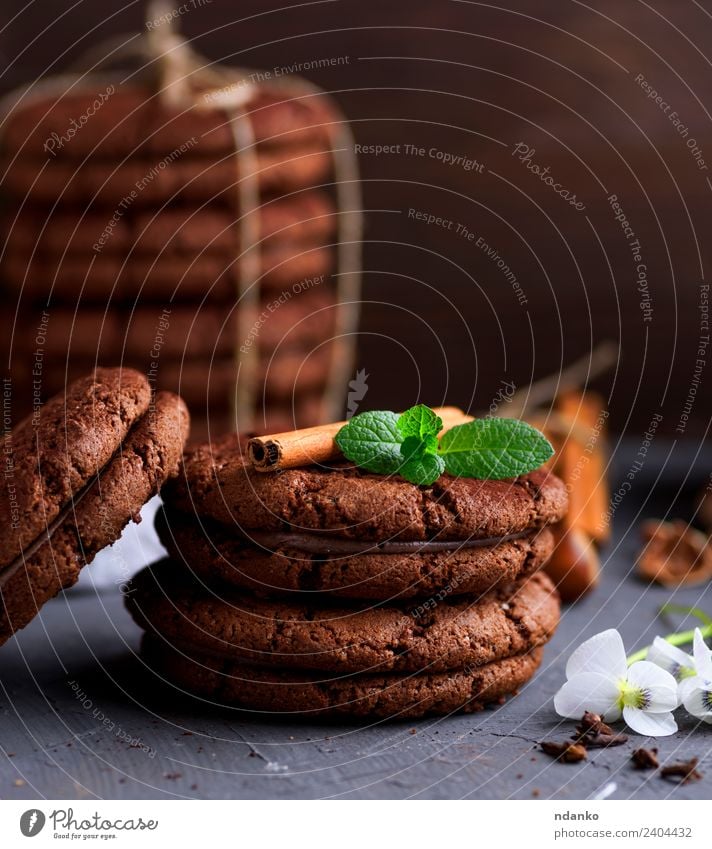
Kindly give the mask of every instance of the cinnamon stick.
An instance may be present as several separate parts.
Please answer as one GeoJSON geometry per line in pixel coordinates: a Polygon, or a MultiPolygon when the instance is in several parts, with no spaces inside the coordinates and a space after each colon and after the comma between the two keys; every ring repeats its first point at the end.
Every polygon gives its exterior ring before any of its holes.
{"type": "MultiPolygon", "coordinates": [[[[334,423],[282,433],[255,437],[249,440],[247,448],[248,457],[255,469],[261,472],[271,472],[327,462],[342,456],[335,441],[336,434],[348,422],[342,421],[334,423]]],[[[473,417],[466,414],[460,408],[449,406],[434,408],[435,413],[443,420],[443,430],[471,421],[473,417]]]]}
{"type": "Polygon", "coordinates": [[[596,393],[567,391],[557,397],[553,411],[546,416],[531,422],[543,430],[554,446],[556,453],[551,465],[554,472],[565,482],[569,496],[569,510],[564,519],[552,527],[556,543],[555,550],[545,568],[565,601],[574,601],[597,585],[599,578],[600,560],[597,546],[608,541],[609,527],[600,525],[600,518],[607,506],[609,497],[606,477],[607,455],[605,448],[605,403],[596,393]]]}

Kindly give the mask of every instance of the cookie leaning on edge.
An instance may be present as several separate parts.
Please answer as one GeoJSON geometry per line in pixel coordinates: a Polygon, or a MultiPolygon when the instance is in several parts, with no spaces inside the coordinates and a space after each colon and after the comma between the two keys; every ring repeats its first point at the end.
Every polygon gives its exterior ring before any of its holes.
{"type": "Polygon", "coordinates": [[[54,397],[41,408],[36,418],[25,419],[3,440],[7,466],[0,498],[0,522],[6,531],[0,540],[0,645],[35,616],[41,606],[58,592],[76,582],[81,568],[92,560],[98,551],[116,541],[129,520],[136,517],[144,503],[176,472],[189,429],[189,415],[183,402],[176,394],[161,392],[152,401],[150,387],[144,376],[130,369],[101,368],[69,385],[65,393],[54,397]]]}
{"type": "Polygon", "coordinates": [[[562,518],[568,506],[565,485],[553,473],[541,469],[511,480],[481,480],[444,475],[430,487],[421,487],[398,478],[373,475],[343,462],[326,469],[315,466],[293,469],[276,474],[261,474],[252,468],[246,456],[246,444],[233,435],[215,443],[199,446],[186,454],[182,473],[166,491],[166,504],[185,513],[193,513],[248,530],[301,530],[358,540],[447,541],[497,537],[531,531],[562,518]]]}

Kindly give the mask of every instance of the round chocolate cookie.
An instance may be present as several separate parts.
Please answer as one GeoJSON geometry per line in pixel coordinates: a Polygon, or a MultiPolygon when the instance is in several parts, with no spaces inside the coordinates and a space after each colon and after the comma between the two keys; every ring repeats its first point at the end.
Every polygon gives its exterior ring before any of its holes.
{"type": "MultiPolygon", "coordinates": [[[[184,561],[203,581],[218,580],[262,595],[272,593],[317,593],[344,598],[399,601],[406,598],[436,596],[441,593],[454,596],[468,594],[480,595],[498,586],[531,575],[545,563],[554,548],[551,530],[543,529],[520,539],[505,541],[494,545],[469,548],[455,545],[449,550],[428,551],[425,543],[423,550],[412,553],[382,553],[376,546],[371,552],[354,555],[300,550],[299,539],[303,535],[253,532],[244,537],[215,522],[202,522],[183,515],[158,511],[155,524],[160,538],[173,559],[184,561]]],[[[317,548],[324,541],[316,538],[317,548]]]]}
{"type": "MultiPolygon", "coordinates": [[[[235,142],[233,131],[226,112],[220,105],[219,90],[214,97],[208,92],[192,106],[174,106],[149,89],[117,82],[94,91],[70,91],[60,97],[36,98],[17,105],[8,117],[4,131],[3,147],[6,151],[27,155],[82,159],[86,156],[128,156],[142,152],[168,155],[187,141],[194,140],[193,151],[202,155],[226,154],[234,150],[235,142]],[[78,116],[88,116],[92,119],[77,125],[78,116]]],[[[324,97],[308,93],[302,96],[294,96],[257,86],[247,95],[245,107],[256,143],[266,145],[289,145],[313,142],[328,143],[332,123],[337,119],[324,97]]]]}
{"type": "Polygon", "coordinates": [[[364,609],[307,605],[303,602],[266,600],[236,593],[216,592],[199,583],[181,563],[167,559],[143,570],[132,580],[125,603],[140,627],[201,652],[228,656],[233,660],[272,666],[325,670],[339,673],[409,671],[439,672],[469,666],[479,666],[527,651],[549,640],[559,621],[559,598],[548,577],[541,573],[507,587],[497,588],[479,599],[446,597],[429,604],[427,600],[410,608],[387,606],[364,609]]]}
{"type": "Polygon", "coordinates": [[[67,476],[69,456],[52,458],[48,444],[41,455],[48,456],[47,468],[42,468],[45,486],[38,489],[35,513],[40,521],[32,526],[32,540],[11,563],[6,556],[0,571],[0,645],[30,621],[46,601],[75,583],[82,567],[91,562],[97,552],[116,541],[129,520],[136,517],[144,503],[158,491],[165,480],[176,473],[189,427],[188,411],[180,398],[170,393],[159,393],[122,439],[109,442],[96,408],[111,403],[117,417],[120,389],[132,374],[125,371],[121,382],[112,387],[114,394],[100,401],[100,388],[111,384],[115,370],[99,370],[105,377],[78,382],[83,389],[84,405],[78,403],[80,389],[75,383],[67,392],[67,431],[71,433],[71,459],[71,472],[67,476]],[[102,464],[92,449],[95,442],[113,445],[110,456],[102,464]],[[72,486],[71,476],[83,470],[77,481],[84,481],[84,488],[72,486]],[[51,468],[58,478],[46,479],[51,468]],[[77,426],[84,432],[77,436],[77,426]],[[69,412],[70,398],[73,412],[69,412]]]}
{"type": "MultiPolygon", "coordinates": [[[[291,403],[279,404],[272,402],[266,404],[258,403],[254,418],[256,431],[267,433],[282,432],[298,428],[315,426],[324,419],[323,410],[324,406],[321,394],[300,396],[291,403]]],[[[225,434],[236,431],[235,414],[227,409],[221,411],[212,405],[203,414],[200,405],[192,407],[193,417],[191,427],[191,439],[197,443],[223,438],[225,434]]]]}
{"type": "Polygon", "coordinates": [[[245,530],[304,530],[358,540],[433,540],[445,541],[500,537],[530,531],[561,519],[568,507],[565,485],[553,473],[541,469],[511,480],[481,480],[444,475],[429,487],[419,487],[400,478],[378,476],[340,462],[327,469],[314,466],[288,470],[275,474],[256,473],[247,459],[246,444],[234,436],[195,448],[185,456],[184,471],[166,493],[167,503],[181,512],[199,514],[245,530]]]}
{"type": "Polygon", "coordinates": [[[135,424],[148,410],[151,396],[150,387],[146,377],[131,369],[101,368],[67,386],[66,392],[54,397],[16,427],[3,439],[4,472],[0,498],[0,570],[4,569],[43,533],[57,518],[62,510],[107,464],[135,424]]]}
{"type": "MultiPolygon", "coordinates": [[[[150,257],[133,254],[129,257],[92,253],[85,256],[53,254],[34,255],[25,252],[7,251],[0,261],[0,268],[8,284],[28,298],[46,299],[50,295],[76,302],[79,284],[82,303],[106,303],[108,299],[117,300],[140,297],[141,301],[165,304],[166,300],[195,299],[209,295],[212,300],[234,299],[238,290],[239,261],[233,251],[223,255],[209,254],[150,257]]],[[[323,244],[280,242],[266,245],[260,257],[259,285],[269,291],[284,289],[299,291],[302,281],[322,279],[334,269],[333,249],[323,244]]]]}
{"type": "MultiPolygon", "coordinates": [[[[170,202],[206,201],[220,198],[233,199],[237,196],[239,181],[249,175],[240,172],[239,163],[233,154],[214,160],[207,160],[191,155],[188,147],[186,151],[169,159],[131,157],[119,164],[112,160],[91,160],[74,162],[66,160],[28,159],[0,160],[5,190],[23,198],[28,197],[34,202],[88,205],[98,203],[109,206],[130,205],[135,208],[170,202]]],[[[256,149],[254,171],[249,176],[255,179],[261,192],[285,193],[318,184],[329,174],[332,161],[331,152],[320,145],[256,149]]]]}
{"type": "MultiPolygon", "coordinates": [[[[107,210],[61,208],[51,212],[43,208],[28,207],[16,220],[4,220],[5,250],[12,254],[27,254],[47,257],[97,253],[125,256],[147,255],[164,260],[173,256],[188,253],[193,257],[208,253],[222,256],[239,254],[239,233],[236,214],[225,207],[170,207],[149,212],[139,210],[134,216],[130,210],[115,222],[107,210]],[[110,234],[106,229],[111,219],[110,234]]],[[[264,244],[278,236],[281,241],[302,242],[328,239],[337,227],[333,203],[327,194],[314,189],[286,198],[277,198],[262,204],[254,213],[258,228],[258,240],[264,244]]]]}
{"type": "MultiPolygon", "coordinates": [[[[144,304],[123,310],[86,306],[77,311],[72,307],[61,306],[44,309],[27,307],[18,318],[13,336],[13,359],[23,358],[31,364],[36,347],[36,329],[44,321],[46,328],[43,347],[46,356],[65,362],[68,354],[73,362],[85,359],[103,361],[152,360],[150,353],[158,339],[162,359],[196,358],[205,361],[206,374],[212,357],[233,356],[238,343],[236,320],[237,309],[230,302],[203,304],[152,305],[144,304]]],[[[304,350],[318,344],[333,330],[338,307],[333,293],[326,287],[317,287],[299,294],[272,311],[269,297],[261,306],[266,317],[259,335],[260,348],[271,352],[276,347],[304,350]]]]}
{"type": "MultiPolygon", "coordinates": [[[[312,351],[289,348],[280,349],[258,362],[256,367],[258,394],[268,400],[288,401],[292,398],[316,392],[324,387],[328,376],[332,353],[331,345],[322,345],[312,351]]],[[[232,397],[237,379],[237,371],[233,355],[207,360],[200,360],[185,358],[161,361],[158,369],[157,379],[160,386],[173,389],[181,394],[189,405],[206,402],[219,408],[222,403],[228,404],[232,397]]]]}
{"type": "Polygon", "coordinates": [[[260,713],[300,716],[310,720],[314,715],[390,719],[412,719],[428,715],[447,715],[455,712],[472,713],[515,693],[530,680],[541,662],[542,650],[537,649],[478,667],[468,667],[443,673],[425,672],[409,675],[362,675],[325,680],[320,676],[254,667],[230,660],[172,646],[156,636],[144,635],[141,652],[152,670],[175,686],[213,705],[235,707],[260,713]]]}

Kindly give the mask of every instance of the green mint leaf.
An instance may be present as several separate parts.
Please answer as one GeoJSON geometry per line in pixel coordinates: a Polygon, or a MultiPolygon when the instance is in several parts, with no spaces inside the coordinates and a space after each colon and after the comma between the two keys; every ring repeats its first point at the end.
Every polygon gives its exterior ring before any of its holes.
{"type": "Polygon", "coordinates": [[[402,438],[397,428],[398,414],[388,411],[370,411],[356,415],[338,431],[335,440],[343,455],[360,467],[377,474],[390,475],[398,472],[403,462],[401,454],[401,444],[402,438]]]}
{"type": "Polygon", "coordinates": [[[503,479],[525,474],[539,467],[554,454],[553,448],[543,434],[527,423],[515,419],[495,418],[482,418],[452,428],[443,435],[440,442],[439,453],[444,460],[447,471],[453,475],[486,479],[503,479]]]}
{"type": "Polygon", "coordinates": [[[407,410],[399,417],[397,422],[398,430],[403,438],[411,436],[419,437],[423,438],[432,435],[436,438],[443,426],[441,418],[436,415],[433,410],[424,405],[417,405],[407,410]]]}
{"type": "Polygon", "coordinates": [[[445,462],[438,454],[425,453],[418,457],[407,460],[400,468],[399,472],[401,476],[410,482],[418,485],[425,486],[432,484],[442,475],[445,470],[445,462]]]}
{"type": "Polygon", "coordinates": [[[439,443],[437,437],[431,434],[429,434],[422,438],[418,436],[409,436],[404,439],[400,447],[400,452],[404,460],[418,459],[427,454],[433,455],[437,453],[439,443]]]}

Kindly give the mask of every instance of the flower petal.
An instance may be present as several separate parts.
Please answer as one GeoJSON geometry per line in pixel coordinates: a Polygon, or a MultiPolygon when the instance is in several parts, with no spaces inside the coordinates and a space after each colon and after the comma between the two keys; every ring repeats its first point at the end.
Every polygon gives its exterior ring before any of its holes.
{"type": "Polygon", "coordinates": [[[672,645],[666,640],[658,636],[653,642],[647,653],[646,660],[660,666],[679,680],[679,672],[684,669],[695,670],[695,662],[691,656],[677,647],[672,645]]]}
{"type": "Polygon", "coordinates": [[[708,723],[712,723],[712,709],[710,708],[712,697],[712,682],[698,677],[689,679],[684,682],[685,688],[681,684],[680,691],[680,696],[686,710],[692,715],[708,723]]]}
{"type": "Polygon", "coordinates": [[[705,689],[704,679],[698,676],[684,678],[678,685],[678,698],[681,704],[684,704],[686,698],[688,698],[690,693],[697,689],[705,689]]]}
{"type": "Polygon", "coordinates": [[[610,629],[593,636],[582,644],[571,654],[566,667],[566,678],[571,678],[582,673],[597,673],[615,681],[625,677],[627,667],[625,650],[620,633],[615,629],[610,629]]]}
{"type": "Polygon", "coordinates": [[[702,636],[700,629],[696,628],[694,633],[693,652],[697,675],[707,678],[712,678],[712,662],[711,653],[702,636]]]}
{"type": "Polygon", "coordinates": [[[678,693],[678,684],[672,675],[653,663],[646,661],[640,661],[631,665],[628,671],[628,684],[643,691],[646,697],[645,711],[651,713],[669,712],[675,709],[679,706],[678,693]]]}
{"type": "Polygon", "coordinates": [[[618,705],[618,700],[620,692],[617,684],[608,677],[600,674],[587,672],[577,675],[570,679],[559,689],[554,699],[554,707],[558,714],[563,717],[579,719],[586,710],[599,714],[607,721],[614,721],[620,718],[620,709],[618,705]]]}
{"type": "Polygon", "coordinates": [[[640,709],[631,707],[624,707],[623,712],[623,717],[627,725],[635,732],[647,736],[668,736],[677,732],[677,724],[671,712],[661,713],[649,713],[640,709]]]}

